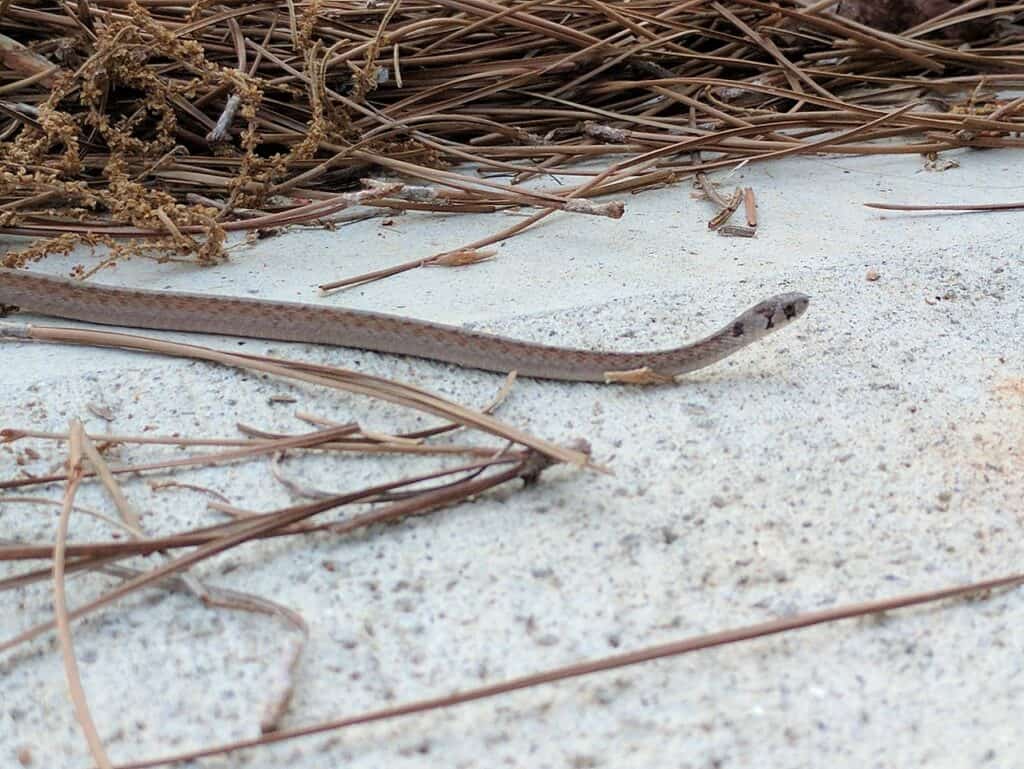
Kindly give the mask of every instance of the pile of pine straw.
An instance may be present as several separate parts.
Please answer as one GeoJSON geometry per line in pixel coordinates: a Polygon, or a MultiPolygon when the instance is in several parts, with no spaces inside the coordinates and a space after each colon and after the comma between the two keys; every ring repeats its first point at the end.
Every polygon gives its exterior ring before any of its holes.
{"type": "Polygon", "coordinates": [[[1024,4],[970,0],[948,14],[897,35],[862,26],[829,10],[835,3],[743,0],[517,0],[311,0],[300,2],[121,0],[0,0],[0,234],[40,237],[30,249],[7,253],[0,261],[10,266],[79,244],[142,238],[153,252],[211,262],[222,256],[226,232],[330,222],[365,177],[416,179],[397,193],[364,194],[359,201],[387,209],[482,213],[527,205],[538,210],[515,231],[554,211],[617,217],[622,206],[589,204],[588,199],[657,187],[744,162],[807,153],[937,153],[954,148],[1022,147],[1024,100],[999,97],[1024,85],[1024,4]],[[555,171],[566,186],[549,181],[555,171]]]}

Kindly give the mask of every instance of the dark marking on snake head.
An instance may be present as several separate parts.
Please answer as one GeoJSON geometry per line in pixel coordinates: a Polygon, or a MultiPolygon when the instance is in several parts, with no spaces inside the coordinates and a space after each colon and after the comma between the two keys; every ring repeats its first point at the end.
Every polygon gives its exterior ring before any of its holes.
{"type": "Polygon", "coordinates": [[[774,322],[774,318],[772,314],[768,314],[766,317],[766,329],[773,329],[775,325],[774,322]]]}
{"type": "Polygon", "coordinates": [[[745,332],[744,325],[742,321],[737,321],[732,328],[732,337],[738,337],[742,336],[745,332]]]}
{"type": "Polygon", "coordinates": [[[783,308],[784,313],[787,319],[791,320],[797,317],[797,310],[794,304],[790,302],[785,304],[783,308]]]}

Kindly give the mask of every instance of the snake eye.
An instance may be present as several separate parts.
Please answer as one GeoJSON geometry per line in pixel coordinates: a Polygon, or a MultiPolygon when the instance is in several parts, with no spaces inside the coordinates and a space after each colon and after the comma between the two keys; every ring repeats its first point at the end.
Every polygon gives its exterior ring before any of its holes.
{"type": "Polygon", "coordinates": [[[792,319],[797,316],[797,312],[795,306],[791,303],[786,303],[783,308],[784,313],[787,319],[792,319]]]}

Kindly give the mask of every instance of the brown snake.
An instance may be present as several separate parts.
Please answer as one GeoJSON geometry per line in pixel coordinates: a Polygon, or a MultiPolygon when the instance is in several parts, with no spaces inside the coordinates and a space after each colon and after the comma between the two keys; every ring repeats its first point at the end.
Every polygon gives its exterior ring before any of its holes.
{"type": "Polygon", "coordinates": [[[106,325],[204,333],[341,346],[420,357],[503,373],[516,371],[523,376],[546,379],[601,382],[659,383],[713,364],[786,325],[803,314],[810,300],[804,293],[784,293],[756,304],[718,331],[698,341],[677,348],[648,352],[607,352],[549,346],[393,315],[316,305],[186,293],[151,291],[85,283],[18,270],[0,268],[0,305],[14,305],[28,312],[106,325]]]}

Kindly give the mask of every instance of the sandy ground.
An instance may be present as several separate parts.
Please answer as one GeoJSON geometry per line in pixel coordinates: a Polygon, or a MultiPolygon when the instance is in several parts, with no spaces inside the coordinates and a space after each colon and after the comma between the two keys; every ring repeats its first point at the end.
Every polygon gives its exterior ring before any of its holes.
{"type": "MultiPolygon", "coordinates": [[[[629,197],[622,221],[563,215],[501,247],[497,260],[465,270],[425,269],[322,300],[455,323],[543,341],[620,347],[661,346],[713,329],[753,302],[781,290],[802,290],[814,298],[806,317],[785,331],[674,388],[642,389],[520,381],[500,416],[553,441],[586,438],[614,476],[558,469],[524,492],[494,494],[451,510],[353,537],[249,545],[198,570],[209,583],[266,596],[301,613],[311,629],[285,726],[300,725],[786,614],[1014,573],[1024,551],[1024,252],[1021,213],[947,216],[879,214],[859,203],[1024,200],[1020,155],[993,151],[959,154],[960,169],[925,172],[918,157],[797,159],[744,169],[728,180],[757,190],[762,226],[756,240],[726,239],[705,230],[712,209],[683,186],[629,197]]],[[[1019,706],[1024,697],[1024,590],[849,621],[548,686],[473,704],[200,762],[203,767],[660,767],[1021,767],[1024,762],[1019,706]]],[[[294,633],[277,619],[205,607],[192,597],[153,590],[75,625],[75,647],[94,718],[115,762],[152,757],[258,734],[259,716],[294,633]]],[[[0,345],[0,426],[62,430],[74,416],[96,431],[234,435],[236,421],[297,433],[296,408],[388,429],[412,422],[364,402],[192,362],[103,350],[7,343],[0,345]],[[110,409],[112,424],[90,413],[89,403],[110,409]]],[[[450,218],[409,215],[386,227],[377,219],[332,232],[298,231],[236,251],[231,265],[205,270],[138,262],[104,274],[104,281],[315,302],[314,284],[459,245],[515,221],[510,215],[450,218]]],[[[73,713],[55,639],[50,635],[0,657],[0,766],[81,767],[91,764],[73,713]]],[[[212,338],[210,345],[326,361],[420,384],[466,403],[485,404],[500,385],[500,376],[359,351],[212,338]]],[[[214,488],[236,503],[266,510],[296,501],[261,462],[175,474],[175,480],[214,488]]],[[[140,477],[124,486],[152,532],[171,532],[221,519],[205,511],[207,495],[186,489],[155,491],[140,477]]],[[[407,473],[407,464],[362,458],[285,465],[307,484],[337,490],[407,473]]],[[[0,637],[51,617],[49,584],[4,593],[0,637]]],[[[0,500],[1,536],[36,542],[52,540],[56,511],[0,500]]],[[[0,445],[0,478],[53,468],[62,456],[52,443],[0,445]]],[[[112,583],[91,576],[70,582],[70,601],[77,606],[112,583]]],[[[72,537],[106,537],[103,525],[76,517],[72,537]]],[[[81,503],[114,511],[98,488],[82,491],[81,503]]],[[[54,258],[40,268],[61,273],[75,260],[54,258]]],[[[119,455],[137,460],[159,452],[137,450],[119,455]]]]}

